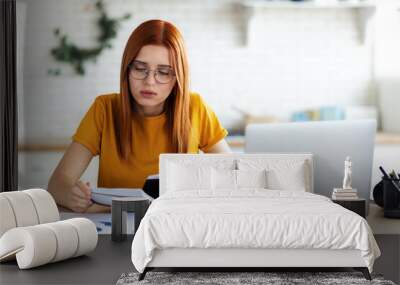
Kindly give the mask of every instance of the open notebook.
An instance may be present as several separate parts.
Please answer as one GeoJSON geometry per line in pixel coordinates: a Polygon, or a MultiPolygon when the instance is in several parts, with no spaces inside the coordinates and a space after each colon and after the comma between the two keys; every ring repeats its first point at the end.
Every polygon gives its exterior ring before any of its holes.
{"type": "Polygon", "coordinates": [[[100,188],[92,188],[92,198],[93,202],[100,204],[111,206],[112,204],[112,198],[115,197],[138,197],[142,198],[145,197],[152,201],[153,199],[152,197],[145,193],[142,189],[138,188],[104,188],[98,187],[100,188]]]}
{"type": "MultiPolygon", "coordinates": [[[[100,188],[92,188],[92,201],[99,204],[111,206],[113,197],[145,197],[152,201],[154,199],[146,194],[142,189],[138,188],[100,188]]],[[[79,217],[84,217],[92,221],[96,226],[98,234],[111,234],[111,230],[112,226],[111,221],[111,213],[84,213],[64,212],[60,212],[61,220],[79,217]]],[[[134,230],[134,213],[128,213],[127,222],[127,234],[133,234],[134,230]]]]}

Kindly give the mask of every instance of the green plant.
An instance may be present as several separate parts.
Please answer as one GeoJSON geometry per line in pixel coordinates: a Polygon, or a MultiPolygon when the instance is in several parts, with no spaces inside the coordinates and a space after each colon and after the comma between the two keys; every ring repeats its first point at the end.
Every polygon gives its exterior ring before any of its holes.
{"type": "MultiPolygon", "coordinates": [[[[73,43],[69,40],[67,35],[61,33],[59,28],[54,29],[54,35],[59,39],[59,43],[57,47],[51,49],[51,53],[56,61],[67,63],[73,66],[76,73],[80,75],[85,75],[85,70],[84,63],[90,60],[95,62],[97,58],[105,49],[113,47],[112,46],[110,41],[116,37],[120,22],[124,20],[129,19],[132,15],[127,14],[119,18],[111,18],[106,14],[103,2],[101,0],[96,2],[95,6],[101,16],[97,19],[97,24],[100,30],[100,33],[97,39],[97,45],[91,48],[82,48],[73,43]]],[[[56,76],[62,74],[59,68],[56,69],[49,69],[48,74],[56,76]]]]}

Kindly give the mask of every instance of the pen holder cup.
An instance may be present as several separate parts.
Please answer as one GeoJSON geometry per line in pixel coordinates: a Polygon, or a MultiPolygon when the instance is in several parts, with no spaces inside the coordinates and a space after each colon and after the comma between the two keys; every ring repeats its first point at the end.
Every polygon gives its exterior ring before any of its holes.
{"type": "Polygon", "coordinates": [[[400,192],[398,188],[400,189],[400,179],[394,179],[382,178],[383,184],[383,192],[384,212],[384,216],[388,218],[400,218],[400,192]],[[395,182],[398,186],[397,188],[395,184],[395,182]]]}
{"type": "Polygon", "coordinates": [[[143,187],[143,191],[150,196],[155,199],[159,197],[159,178],[147,178],[145,182],[143,187]]]}
{"type": "Polygon", "coordinates": [[[134,235],[139,227],[140,222],[144,216],[150,204],[150,200],[146,198],[142,197],[117,197],[112,199],[112,206],[111,210],[112,214],[112,236],[111,234],[112,241],[123,241],[127,239],[127,213],[129,212],[134,213],[134,235]]]}

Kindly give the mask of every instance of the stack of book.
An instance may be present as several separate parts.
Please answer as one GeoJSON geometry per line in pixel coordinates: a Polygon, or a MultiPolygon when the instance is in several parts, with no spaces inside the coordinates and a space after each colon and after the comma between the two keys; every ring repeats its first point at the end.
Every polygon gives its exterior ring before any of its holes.
{"type": "Polygon", "coordinates": [[[334,188],[332,195],[332,199],[339,200],[351,200],[358,199],[357,189],[350,189],[334,188]]]}

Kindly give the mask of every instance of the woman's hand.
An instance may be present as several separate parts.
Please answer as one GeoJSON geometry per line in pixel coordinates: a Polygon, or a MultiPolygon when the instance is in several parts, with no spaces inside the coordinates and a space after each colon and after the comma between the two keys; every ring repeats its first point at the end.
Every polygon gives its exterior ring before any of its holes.
{"type": "Polygon", "coordinates": [[[85,212],[91,204],[91,191],[89,183],[85,183],[79,180],[85,170],[93,157],[93,154],[84,146],[76,142],[72,142],[54,171],[49,181],[48,190],[53,196],[57,204],[63,207],[65,207],[76,212],[85,212]]]}
{"type": "Polygon", "coordinates": [[[84,212],[93,204],[91,200],[91,192],[90,183],[88,182],[85,183],[79,180],[72,188],[66,198],[66,206],[75,212],[80,212],[80,213],[84,212]]]}

